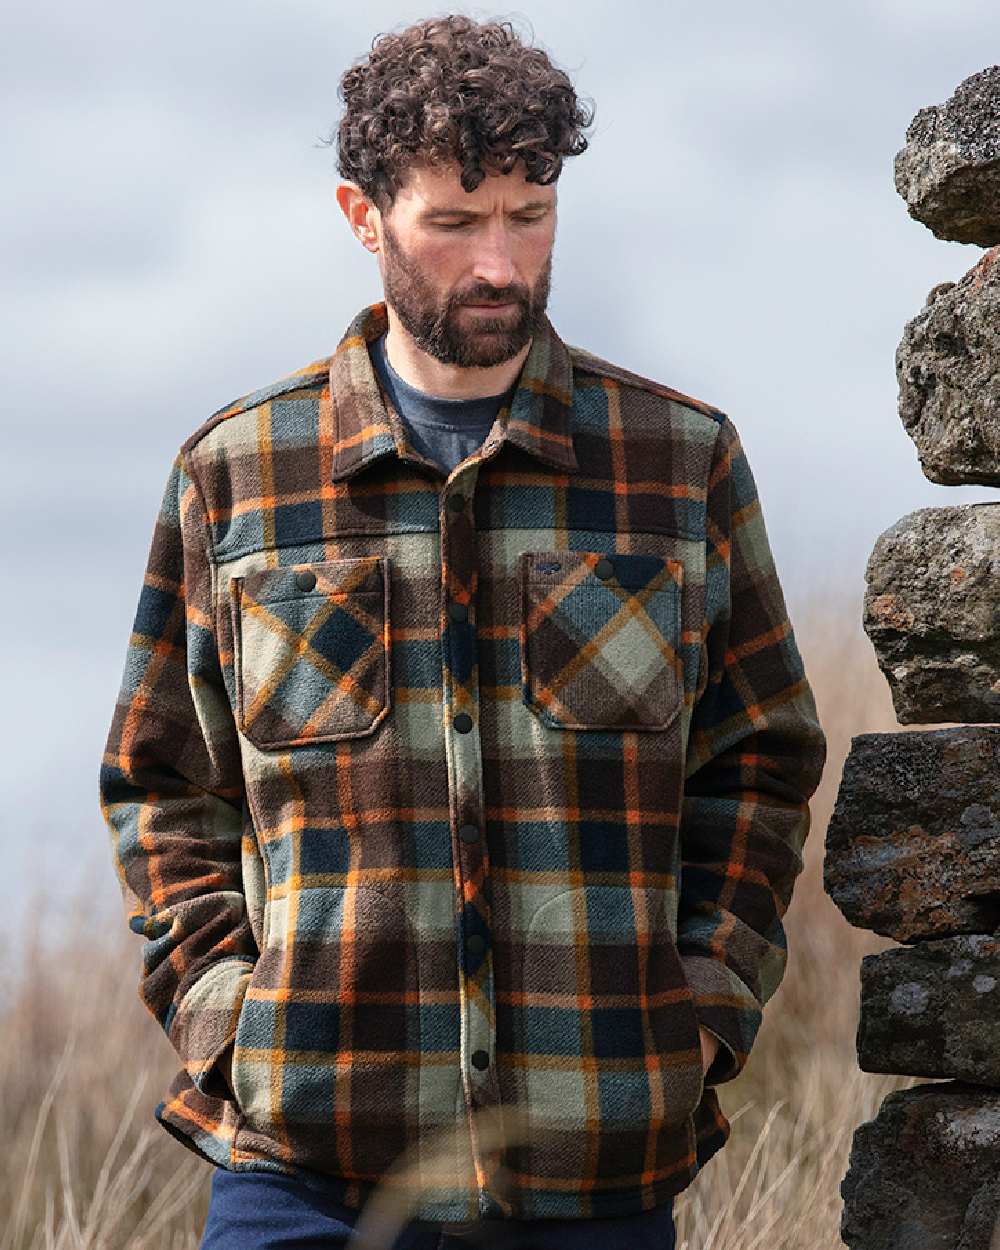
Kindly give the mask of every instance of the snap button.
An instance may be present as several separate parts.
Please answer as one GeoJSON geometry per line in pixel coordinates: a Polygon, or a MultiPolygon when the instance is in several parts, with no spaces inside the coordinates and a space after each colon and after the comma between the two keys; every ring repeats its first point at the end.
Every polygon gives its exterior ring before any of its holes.
{"type": "Polygon", "coordinates": [[[485,938],[479,934],[473,934],[467,939],[466,946],[468,951],[473,954],[480,954],[485,950],[486,944],[485,938]]]}
{"type": "Polygon", "coordinates": [[[468,616],[468,609],[466,605],[456,601],[451,601],[448,606],[448,612],[451,619],[461,622],[467,621],[468,616]]]}
{"type": "Polygon", "coordinates": [[[480,836],[479,828],[475,825],[471,824],[466,824],[459,827],[459,835],[465,842],[474,842],[478,840],[480,836]]]}
{"type": "Polygon", "coordinates": [[[460,712],[454,717],[453,726],[458,733],[466,733],[470,731],[474,725],[471,717],[468,713],[460,712]]]}
{"type": "Polygon", "coordinates": [[[606,579],[612,576],[614,572],[614,568],[612,563],[607,557],[601,557],[594,567],[595,574],[602,579],[606,579]]]}
{"type": "Polygon", "coordinates": [[[310,570],[300,570],[295,575],[295,583],[298,589],[305,591],[313,589],[316,583],[316,575],[310,570]]]}
{"type": "Polygon", "coordinates": [[[481,1071],[489,1066],[489,1055],[486,1050],[478,1049],[471,1054],[471,1061],[474,1067],[481,1071]]]}
{"type": "Polygon", "coordinates": [[[457,512],[462,511],[465,505],[465,497],[460,494],[451,494],[448,499],[448,506],[452,512],[457,512]]]}

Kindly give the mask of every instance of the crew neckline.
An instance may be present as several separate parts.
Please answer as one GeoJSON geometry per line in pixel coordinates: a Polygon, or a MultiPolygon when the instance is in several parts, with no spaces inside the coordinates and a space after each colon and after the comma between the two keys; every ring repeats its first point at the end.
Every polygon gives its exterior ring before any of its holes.
{"type": "Polygon", "coordinates": [[[441,396],[418,388],[406,381],[392,366],[385,349],[386,334],[384,333],[374,340],[373,344],[387,373],[402,391],[425,401],[430,401],[436,404],[455,407],[463,405],[495,403],[506,398],[516,388],[516,380],[508,389],[491,395],[460,397],[441,396]]]}

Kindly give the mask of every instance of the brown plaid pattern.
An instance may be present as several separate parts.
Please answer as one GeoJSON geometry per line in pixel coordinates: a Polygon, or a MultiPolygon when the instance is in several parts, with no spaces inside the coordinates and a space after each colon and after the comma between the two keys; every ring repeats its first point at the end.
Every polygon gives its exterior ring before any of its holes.
{"type": "Polygon", "coordinates": [[[480,448],[449,475],[417,452],[374,377],[367,344],[387,327],[384,303],[361,309],[333,354],[217,411],[183,442],[167,477],[101,769],[100,798],[131,927],[145,939],[139,991],[182,1063],[155,1116],[200,1155],[228,1168],[273,1170],[308,1178],[338,1201],[358,1208],[403,1152],[420,1163],[439,1130],[457,1130],[446,1176],[423,1177],[414,1214],[431,1220],[615,1216],[646,1210],[683,1190],[730,1134],[713,1088],[741,1072],[788,956],[783,926],[826,748],[774,566],[752,475],[733,423],[716,409],[563,343],[549,322],[534,339],[515,391],[480,448]],[[524,1121],[499,1147],[484,1142],[477,1111],[524,1121]],[[698,1024],[721,1039],[714,1066],[702,1076],[698,1024]],[[233,1045],[233,1092],[222,1081],[216,1061],[233,1045]]]}

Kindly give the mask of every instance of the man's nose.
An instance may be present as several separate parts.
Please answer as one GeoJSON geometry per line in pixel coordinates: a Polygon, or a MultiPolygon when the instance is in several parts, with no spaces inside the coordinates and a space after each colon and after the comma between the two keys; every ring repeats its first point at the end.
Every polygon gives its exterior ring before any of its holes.
{"type": "Polygon", "coordinates": [[[493,230],[479,245],[475,258],[474,275],[477,280],[499,288],[506,288],[514,282],[514,268],[510,244],[506,231],[502,230],[493,230]]]}

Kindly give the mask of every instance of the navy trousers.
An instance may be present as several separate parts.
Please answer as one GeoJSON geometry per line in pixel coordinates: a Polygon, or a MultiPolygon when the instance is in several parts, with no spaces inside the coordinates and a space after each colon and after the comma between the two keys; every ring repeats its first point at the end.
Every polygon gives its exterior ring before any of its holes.
{"type": "MultiPolygon", "coordinates": [[[[212,1176],[209,1211],[199,1250],[324,1250],[349,1246],[356,1213],[325,1198],[309,1186],[285,1175],[263,1172],[233,1172],[217,1167],[212,1176]]],[[[407,1224],[387,1250],[467,1250],[485,1246],[498,1250],[675,1250],[676,1240],[671,1201],[653,1211],[632,1216],[584,1220],[477,1221],[466,1229],[445,1231],[441,1224],[416,1219],[407,1224]]]]}

